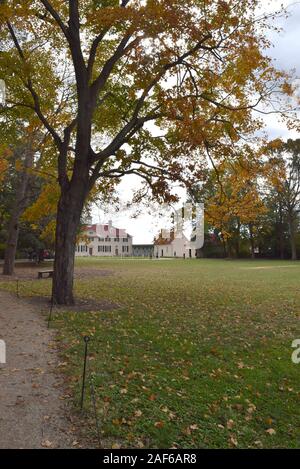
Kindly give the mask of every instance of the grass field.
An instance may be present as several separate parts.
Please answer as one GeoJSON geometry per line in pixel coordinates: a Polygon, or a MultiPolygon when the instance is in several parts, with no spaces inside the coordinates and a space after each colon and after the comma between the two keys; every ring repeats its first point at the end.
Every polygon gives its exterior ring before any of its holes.
{"type": "MultiPolygon", "coordinates": [[[[76,262],[82,267],[110,270],[112,275],[101,277],[90,276],[76,281],[76,296],[103,299],[119,304],[119,308],[111,311],[88,313],[56,313],[52,326],[58,329],[62,352],[62,367],[76,406],[79,400],[82,365],[83,342],[78,334],[91,336],[89,367],[93,373],[101,435],[105,445],[116,447],[130,447],[165,448],[174,447],[197,448],[263,447],[268,448],[284,447],[291,448],[300,447],[300,366],[292,363],[292,341],[300,337],[300,264],[286,261],[152,260],[83,259],[76,262]]],[[[50,292],[50,280],[25,282],[22,286],[23,294],[50,292]]],[[[87,416],[83,422],[83,433],[95,437],[93,418],[87,395],[86,406],[87,416]]]]}

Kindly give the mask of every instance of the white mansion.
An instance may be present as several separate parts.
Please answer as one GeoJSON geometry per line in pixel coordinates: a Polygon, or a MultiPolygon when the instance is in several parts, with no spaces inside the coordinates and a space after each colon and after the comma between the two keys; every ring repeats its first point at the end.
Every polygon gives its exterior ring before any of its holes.
{"type": "Polygon", "coordinates": [[[133,238],[123,229],[120,229],[113,226],[111,221],[107,224],[94,224],[85,226],[80,237],[80,239],[76,247],[75,255],[78,257],[95,256],[132,256],[132,242],[133,238]]]}

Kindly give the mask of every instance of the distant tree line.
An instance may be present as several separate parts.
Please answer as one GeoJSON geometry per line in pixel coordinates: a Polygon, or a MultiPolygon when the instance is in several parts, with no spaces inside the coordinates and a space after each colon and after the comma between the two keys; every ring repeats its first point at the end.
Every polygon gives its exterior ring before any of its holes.
{"type": "Polygon", "coordinates": [[[194,200],[204,202],[206,211],[205,222],[205,245],[198,255],[203,257],[264,258],[297,259],[300,253],[300,139],[290,140],[286,142],[277,140],[261,150],[260,160],[252,160],[251,152],[233,163],[224,164],[208,169],[204,184],[191,195],[194,200]]]}

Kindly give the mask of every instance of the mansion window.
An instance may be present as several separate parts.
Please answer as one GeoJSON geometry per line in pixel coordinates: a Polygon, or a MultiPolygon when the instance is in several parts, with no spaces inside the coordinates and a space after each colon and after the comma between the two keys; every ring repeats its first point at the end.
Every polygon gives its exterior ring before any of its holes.
{"type": "Polygon", "coordinates": [[[123,238],[123,242],[125,243],[128,242],[128,238],[123,238]]]}
{"type": "Polygon", "coordinates": [[[100,245],[102,246],[98,246],[98,252],[111,252],[111,246],[109,246],[105,245],[107,246],[100,245]]]}
{"type": "Polygon", "coordinates": [[[122,246],[122,252],[124,253],[128,253],[129,251],[129,246],[122,246]]]}

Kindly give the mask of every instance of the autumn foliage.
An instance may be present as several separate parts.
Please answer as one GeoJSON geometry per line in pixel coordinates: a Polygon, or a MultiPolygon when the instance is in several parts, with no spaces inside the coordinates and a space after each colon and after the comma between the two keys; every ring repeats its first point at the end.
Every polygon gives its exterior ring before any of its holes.
{"type": "Polygon", "coordinates": [[[56,259],[54,281],[54,294],[60,302],[72,302],[72,273],[76,234],[85,201],[98,180],[98,187],[107,180],[116,181],[129,174],[138,175],[157,199],[173,200],[172,183],[176,181],[191,189],[203,175],[203,166],[208,159],[213,166],[234,157],[233,149],[263,125],[257,117],[264,106],[268,106],[276,94],[277,105],[279,93],[292,94],[286,75],[275,70],[265,52],[269,44],[264,33],[271,18],[266,15],[256,15],[260,0],[214,0],[207,2],[196,0],[162,0],[158,1],[104,0],[77,1],[47,0],[19,2],[9,0],[0,2],[1,37],[4,47],[0,59],[0,71],[7,82],[8,98],[8,113],[16,108],[23,112],[34,111],[56,148],[54,158],[60,189],[56,229],[56,259]],[[63,282],[68,298],[63,298],[57,291],[63,282]],[[57,259],[63,253],[69,252],[68,259],[57,259]]]}

